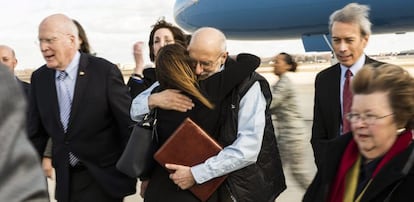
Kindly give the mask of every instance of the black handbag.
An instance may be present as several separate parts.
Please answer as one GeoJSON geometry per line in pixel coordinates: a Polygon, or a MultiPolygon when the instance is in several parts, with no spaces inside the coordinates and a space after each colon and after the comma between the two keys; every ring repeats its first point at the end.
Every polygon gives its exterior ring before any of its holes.
{"type": "Polygon", "coordinates": [[[154,154],[158,148],[158,136],[156,128],[156,124],[157,120],[156,115],[156,110],[154,109],[144,116],[143,120],[134,125],[133,129],[127,144],[121,156],[116,165],[117,169],[130,177],[144,179],[149,177],[152,170],[155,164],[155,160],[153,158],[154,154]]]}

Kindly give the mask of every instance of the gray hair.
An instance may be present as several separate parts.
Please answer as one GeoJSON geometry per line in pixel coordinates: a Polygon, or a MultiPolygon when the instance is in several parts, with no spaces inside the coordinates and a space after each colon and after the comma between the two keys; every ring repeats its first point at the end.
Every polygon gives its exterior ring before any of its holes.
{"type": "Polygon", "coordinates": [[[369,6],[356,3],[350,3],[341,9],[337,10],[330,15],[329,20],[329,29],[331,33],[332,27],[334,22],[353,23],[354,23],[360,26],[361,34],[363,36],[370,35],[371,33],[371,26],[372,24],[369,19],[369,10],[370,10],[369,6]]]}

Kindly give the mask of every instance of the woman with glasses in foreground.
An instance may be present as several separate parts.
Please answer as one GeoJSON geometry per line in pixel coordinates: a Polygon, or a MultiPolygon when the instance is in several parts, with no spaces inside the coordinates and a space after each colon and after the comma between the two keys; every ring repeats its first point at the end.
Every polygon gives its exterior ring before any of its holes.
{"type": "Polygon", "coordinates": [[[384,201],[410,201],[414,184],[414,148],[412,132],[414,124],[414,78],[406,71],[399,66],[385,64],[378,67],[366,66],[358,72],[352,82],[353,100],[351,111],[347,116],[351,124],[351,132],[335,139],[330,142],[328,151],[324,157],[325,164],[321,167],[305,195],[303,201],[384,201]]]}

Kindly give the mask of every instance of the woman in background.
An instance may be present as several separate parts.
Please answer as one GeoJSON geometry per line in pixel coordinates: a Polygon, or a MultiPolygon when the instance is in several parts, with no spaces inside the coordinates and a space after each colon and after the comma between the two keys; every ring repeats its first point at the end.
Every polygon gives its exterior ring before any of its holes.
{"type": "Polygon", "coordinates": [[[296,98],[296,93],[293,85],[286,73],[289,71],[294,72],[296,71],[297,65],[292,56],[286,53],[281,53],[273,58],[274,74],[280,78],[271,88],[272,92],[272,101],[270,107],[272,114],[276,116],[277,120],[276,124],[277,128],[278,142],[283,165],[289,165],[292,174],[294,178],[299,184],[301,188],[306,189],[312,180],[312,176],[306,164],[305,151],[308,143],[306,133],[306,129],[304,121],[300,113],[296,98]]]}
{"type": "Polygon", "coordinates": [[[88,38],[84,29],[79,22],[73,19],[73,21],[76,26],[78,30],[79,44],[79,51],[85,53],[93,55],[96,55],[96,53],[93,53],[91,48],[89,42],[88,38]]]}
{"type": "MultiPolygon", "coordinates": [[[[164,45],[170,44],[179,43],[185,47],[187,46],[187,37],[181,29],[169,23],[162,19],[154,24],[150,33],[148,43],[150,59],[153,63],[159,51],[164,45]]],[[[133,53],[136,66],[133,73],[128,81],[127,85],[130,89],[130,93],[133,100],[139,93],[140,93],[152,85],[156,81],[154,68],[144,68],[143,47],[143,42],[139,41],[134,44],[133,49],[133,53]]]]}

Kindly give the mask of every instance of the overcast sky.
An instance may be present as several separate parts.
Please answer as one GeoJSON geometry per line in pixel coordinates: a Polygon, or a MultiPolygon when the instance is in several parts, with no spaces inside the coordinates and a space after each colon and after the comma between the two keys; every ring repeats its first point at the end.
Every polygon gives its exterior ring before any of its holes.
{"type": "MultiPolygon", "coordinates": [[[[153,24],[160,18],[164,16],[167,21],[175,23],[173,17],[173,10],[174,0],[0,0],[0,17],[1,21],[0,44],[8,45],[15,49],[19,62],[18,68],[37,68],[45,63],[36,44],[39,24],[44,17],[56,13],[62,13],[79,21],[85,29],[93,49],[99,56],[107,59],[114,63],[133,64],[132,49],[133,43],[139,40],[147,43],[149,33],[153,24]]],[[[232,54],[243,52],[250,52],[263,57],[268,57],[282,51],[292,53],[304,53],[303,45],[300,40],[266,41],[228,41],[228,51],[232,54]]],[[[409,33],[402,35],[389,34],[372,36],[366,50],[369,55],[381,52],[395,52],[414,48],[414,33],[409,33]]],[[[145,58],[149,63],[149,57],[145,58]]]]}

